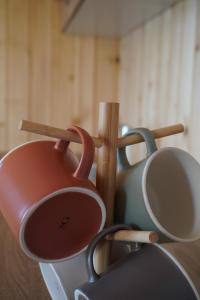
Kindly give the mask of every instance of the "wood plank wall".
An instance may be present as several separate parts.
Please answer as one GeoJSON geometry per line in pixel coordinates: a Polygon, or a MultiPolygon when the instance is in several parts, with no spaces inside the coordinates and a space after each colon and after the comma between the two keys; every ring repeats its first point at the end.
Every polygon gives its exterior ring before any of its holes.
{"type": "Polygon", "coordinates": [[[35,135],[19,132],[17,128],[19,120],[23,118],[54,125],[64,128],[75,121],[93,133],[96,131],[98,102],[102,100],[107,101],[115,101],[117,97],[118,75],[118,59],[119,42],[115,39],[87,37],[76,37],[63,35],[60,29],[59,1],[53,0],[0,0],[0,135],[0,151],[5,151],[25,141],[40,137],[35,135]]]}
{"type": "MultiPolygon", "coordinates": [[[[120,52],[121,60],[119,86],[119,97],[121,101],[121,121],[128,124],[133,127],[145,126],[151,128],[161,127],[175,123],[180,122],[184,123],[187,127],[187,133],[162,139],[158,144],[160,146],[175,146],[180,147],[189,151],[200,161],[200,143],[199,136],[200,120],[199,116],[200,110],[200,85],[199,81],[200,75],[200,23],[200,0],[185,0],[180,2],[123,38],[120,43],[120,52]]],[[[144,157],[145,153],[144,145],[137,145],[128,149],[129,157],[132,162],[144,157]]]]}
{"type": "MultiPolygon", "coordinates": [[[[17,131],[18,122],[22,118],[54,125],[64,128],[72,123],[77,123],[85,128],[94,135],[98,121],[97,114],[99,100],[115,101],[117,96],[118,74],[118,65],[117,61],[119,46],[118,40],[89,37],[78,37],[66,36],[60,32],[59,1],[55,0],[0,0],[0,152],[6,151],[17,145],[29,140],[42,137],[35,135],[17,131]]],[[[0,275],[1,279],[0,290],[0,299],[5,300],[41,300],[50,299],[39,270],[38,264],[25,257],[13,237],[4,220],[0,214],[0,243],[1,247],[0,266],[0,275]]]]}

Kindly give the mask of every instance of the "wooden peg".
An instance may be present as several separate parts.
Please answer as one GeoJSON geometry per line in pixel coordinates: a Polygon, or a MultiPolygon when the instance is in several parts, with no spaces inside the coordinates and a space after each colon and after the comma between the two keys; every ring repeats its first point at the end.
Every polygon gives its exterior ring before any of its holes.
{"type": "MultiPolygon", "coordinates": [[[[184,132],[184,128],[183,124],[177,124],[153,130],[150,132],[152,132],[155,139],[168,136],[177,134],[183,132],[184,132]]],[[[136,134],[125,137],[122,137],[118,139],[118,148],[120,148],[126,146],[143,142],[144,140],[140,135],[136,134]]]]}
{"type": "Polygon", "coordinates": [[[145,231],[127,230],[121,230],[111,235],[109,235],[105,238],[108,240],[123,241],[131,242],[150,243],[154,243],[158,241],[158,235],[156,232],[152,231],[145,231]]]}
{"type": "MultiPolygon", "coordinates": [[[[77,143],[82,143],[80,138],[76,133],[68,132],[66,130],[58,128],[51,126],[46,125],[39,123],[33,122],[26,120],[21,120],[19,124],[18,129],[21,130],[37,134],[55,138],[61,139],[74,142],[77,143]]],[[[96,147],[101,147],[102,143],[100,139],[98,138],[93,137],[93,140],[96,147]]]]}
{"type": "MultiPolygon", "coordinates": [[[[58,128],[39,123],[33,122],[26,120],[21,120],[19,124],[19,130],[21,130],[37,134],[55,138],[62,139],[70,141],[77,143],[81,143],[79,136],[74,133],[71,133],[67,132],[63,129],[58,128]]],[[[155,139],[156,139],[184,132],[184,126],[181,124],[177,124],[169,126],[153,130],[152,131],[153,134],[155,139]]],[[[117,140],[117,147],[122,147],[143,142],[144,141],[142,137],[136,134],[126,137],[122,137],[117,140]]],[[[95,147],[99,148],[101,147],[103,143],[100,137],[93,137],[93,142],[94,140],[95,147]]]]}

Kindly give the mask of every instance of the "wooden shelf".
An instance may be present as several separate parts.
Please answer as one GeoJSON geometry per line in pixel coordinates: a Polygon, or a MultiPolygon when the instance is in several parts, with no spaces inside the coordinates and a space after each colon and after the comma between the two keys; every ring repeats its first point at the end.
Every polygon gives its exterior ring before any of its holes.
{"type": "Polygon", "coordinates": [[[63,0],[62,8],[65,12],[63,31],[69,34],[78,34],[113,37],[122,37],[137,27],[151,19],[174,4],[181,0],[109,0],[70,0],[66,1],[63,0]]]}

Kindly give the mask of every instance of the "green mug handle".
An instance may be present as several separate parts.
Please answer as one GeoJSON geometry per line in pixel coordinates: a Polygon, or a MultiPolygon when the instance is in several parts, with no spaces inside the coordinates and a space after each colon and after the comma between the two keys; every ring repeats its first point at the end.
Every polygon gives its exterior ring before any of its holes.
{"type": "MultiPolygon", "coordinates": [[[[122,137],[124,137],[135,134],[141,135],[143,137],[146,144],[147,152],[147,157],[151,155],[156,151],[157,151],[157,147],[152,133],[149,129],[145,128],[134,128],[136,129],[131,129],[122,137]]],[[[121,147],[123,148],[118,148],[118,162],[120,166],[121,169],[124,170],[130,168],[131,166],[128,161],[126,153],[126,147],[121,147]]]]}

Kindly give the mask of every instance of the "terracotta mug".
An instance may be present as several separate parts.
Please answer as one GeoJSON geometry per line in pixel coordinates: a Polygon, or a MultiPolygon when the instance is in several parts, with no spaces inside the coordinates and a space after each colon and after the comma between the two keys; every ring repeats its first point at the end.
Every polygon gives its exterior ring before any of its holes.
{"type": "Polygon", "coordinates": [[[1,161],[0,165],[0,208],[2,213],[15,236],[18,239],[22,249],[28,256],[38,261],[51,262],[57,262],[77,255],[85,249],[93,236],[103,228],[106,216],[104,204],[95,187],[88,179],[88,177],[94,158],[94,145],[92,140],[86,131],[78,127],[74,126],[66,130],[76,132],[81,138],[83,145],[83,152],[78,166],[76,156],[68,149],[69,143],[61,140],[57,142],[44,140],[40,140],[26,143],[9,152],[1,161]]]}
{"type": "Polygon", "coordinates": [[[137,128],[129,131],[126,135],[135,134],[141,135],[145,139],[147,150],[147,157],[134,165],[130,165],[126,155],[125,148],[118,149],[118,162],[120,170],[117,176],[116,207],[116,212],[115,219],[116,223],[137,224],[142,230],[148,230],[159,231],[160,242],[169,241],[190,242],[200,238],[200,200],[199,202],[200,187],[199,183],[200,177],[200,165],[190,154],[180,149],[173,147],[168,147],[157,149],[152,132],[145,128],[137,128]]]}
{"type": "Polygon", "coordinates": [[[146,299],[151,300],[195,300],[200,299],[197,291],[190,277],[175,258],[171,256],[172,255],[158,246],[159,245],[146,244],[137,250],[126,255],[126,257],[113,264],[104,274],[97,274],[94,269],[93,262],[93,257],[95,249],[98,244],[106,235],[119,230],[131,228],[124,225],[116,225],[102,231],[93,239],[88,248],[87,262],[88,276],[88,282],[75,290],[74,295],[76,300],[108,300],[112,299],[119,300],[131,300],[133,299],[142,300],[146,299]]]}

